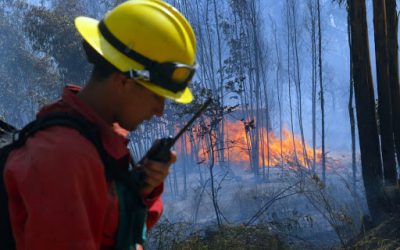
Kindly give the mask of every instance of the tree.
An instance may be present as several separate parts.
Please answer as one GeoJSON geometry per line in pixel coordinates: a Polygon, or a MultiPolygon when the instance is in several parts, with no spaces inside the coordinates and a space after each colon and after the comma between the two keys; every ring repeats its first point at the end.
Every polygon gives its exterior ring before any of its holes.
{"type": "Polygon", "coordinates": [[[0,116],[4,116],[7,121],[19,128],[31,120],[39,107],[47,103],[58,95],[60,89],[57,85],[58,76],[53,63],[50,57],[46,55],[38,55],[31,50],[22,30],[18,29],[22,24],[22,16],[27,5],[18,3],[18,5],[10,4],[6,6],[1,6],[0,17],[0,55],[2,59],[2,63],[0,66],[1,88],[0,97],[2,104],[0,111],[0,116]],[[7,8],[7,11],[3,10],[7,8]]]}
{"type": "Polygon", "coordinates": [[[389,71],[389,77],[391,93],[392,116],[395,144],[397,159],[397,163],[400,164],[400,94],[398,62],[398,17],[396,5],[396,0],[386,0],[387,32],[387,39],[389,71]]]}
{"type": "MultiPolygon", "coordinates": [[[[282,66],[281,57],[281,52],[277,37],[276,23],[271,18],[271,22],[273,26],[274,41],[275,47],[276,56],[277,60],[276,65],[276,88],[278,107],[279,116],[279,120],[280,150],[280,164],[282,168],[283,166],[283,127],[282,108],[283,104],[282,95],[283,90],[282,89],[283,87],[281,83],[282,66]]],[[[269,154],[270,150],[268,150],[269,154]]],[[[268,147],[269,149],[269,144],[268,147]]]]}
{"type": "Polygon", "coordinates": [[[354,80],[356,106],[360,149],[361,153],[362,171],[368,206],[374,222],[379,222],[388,210],[385,204],[383,193],[382,168],[377,125],[376,121],[374,95],[368,43],[368,35],[366,17],[366,10],[365,1],[358,1],[348,0],[348,12],[350,23],[351,45],[352,69],[354,80]]]}
{"type": "Polygon", "coordinates": [[[46,54],[54,58],[62,77],[62,81],[67,81],[71,83],[81,84],[85,81],[90,69],[90,65],[85,58],[85,54],[81,45],[82,39],[77,32],[74,26],[73,20],[77,13],[84,13],[81,9],[81,4],[79,0],[65,1],[56,2],[54,9],[50,9],[40,6],[29,6],[24,17],[24,24],[23,28],[27,36],[32,44],[32,48],[37,52],[46,54]]]}
{"type": "Polygon", "coordinates": [[[289,92],[289,103],[292,138],[294,151],[300,153],[295,153],[295,162],[299,168],[306,167],[310,167],[309,157],[306,148],[303,121],[303,95],[304,95],[301,66],[303,65],[300,60],[302,50],[301,43],[301,32],[299,18],[299,13],[300,3],[293,0],[287,0],[286,3],[286,16],[285,14],[287,33],[287,64],[289,92]],[[293,107],[294,103],[297,113],[297,122],[299,129],[301,142],[300,145],[296,145],[293,117],[293,107]],[[295,99],[292,95],[292,82],[294,83],[295,91],[295,99]]]}
{"type": "Polygon", "coordinates": [[[319,91],[320,97],[321,119],[321,136],[322,158],[322,174],[323,180],[325,183],[326,179],[326,161],[325,140],[325,107],[324,90],[322,68],[323,68],[322,61],[322,38],[321,19],[320,0],[317,0],[318,30],[318,57],[319,79],[320,93],[319,91]]]}
{"type": "MultiPolygon", "coordinates": [[[[351,55],[350,58],[350,69],[349,90],[349,98],[348,107],[350,124],[351,134],[352,159],[352,181],[353,185],[352,188],[353,194],[356,194],[356,175],[357,171],[356,164],[356,156],[355,127],[355,117],[353,105],[354,91],[354,87],[353,66],[353,61],[351,55]]],[[[348,40],[350,52],[350,54],[352,54],[351,50],[353,49],[351,38],[351,27],[349,15],[347,17],[347,24],[348,40]]]]}
{"type": "Polygon", "coordinates": [[[232,90],[237,94],[232,98],[237,98],[241,106],[241,116],[246,134],[246,141],[250,160],[250,164],[255,175],[259,175],[261,170],[259,170],[261,163],[263,168],[263,174],[265,174],[265,149],[264,139],[266,136],[268,145],[268,131],[270,122],[269,103],[266,72],[268,68],[266,56],[267,56],[267,45],[264,43],[261,35],[263,31],[259,1],[237,0],[230,0],[229,5],[233,15],[224,24],[224,33],[226,37],[230,52],[229,56],[225,61],[226,78],[232,79],[227,89],[232,90]],[[263,133],[263,128],[267,128],[267,134],[263,133]],[[255,126],[248,126],[250,124],[255,126]]]}
{"type": "MultiPolygon", "coordinates": [[[[215,168],[217,166],[218,160],[215,154],[220,151],[224,152],[224,150],[229,149],[229,143],[217,144],[216,140],[218,132],[219,123],[221,123],[225,115],[233,111],[233,107],[224,107],[218,102],[219,98],[214,98],[210,105],[205,112],[199,123],[196,127],[196,133],[197,139],[199,139],[203,142],[202,155],[202,159],[201,163],[205,163],[209,171],[211,193],[210,193],[213,206],[217,221],[217,226],[222,226],[223,220],[227,221],[222,212],[219,205],[219,191],[221,190],[221,186],[226,177],[229,172],[229,168],[218,172],[222,173],[222,177],[218,178],[218,174],[215,168]]],[[[211,96],[212,91],[209,91],[209,96],[211,96]]],[[[194,103],[194,107],[198,106],[198,104],[194,103]]]]}
{"type": "Polygon", "coordinates": [[[291,35],[293,31],[291,19],[292,17],[290,5],[290,1],[286,0],[286,11],[285,15],[287,38],[286,43],[287,41],[287,63],[286,61],[287,67],[287,74],[288,86],[288,90],[290,117],[290,123],[291,127],[292,139],[294,151],[294,157],[297,165],[299,164],[298,159],[295,141],[294,134],[295,136],[294,129],[293,107],[292,96],[292,77],[291,72],[292,74],[291,63],[292,58],[291,55],[291,35]]]}
{"type": "Polygon", "coordinates": [[[311,94],[312,104],[311,102],[312,110],[312,120],[311,124],[312,132],[312,146],[313,150],[312,163],[312,171],[315,172],[316,170],[316,117],[317,83],[317,45],[316,32],[317,18],[315,2],[314,0],[309,0],[307,3],[309,14],[309,26],[310,24],[309,30],[310,34],[311,52],[311,69],[312,67],[311,76],[311,94]]]}
{"type": "Polygon", "coordinates": [[[391,94],[389,78],[389,67],[387,39],[386,22],[386,13],[385,0],[373,0],[374,24],[375,49],[376,59],[377,77],[378,95],[379,130],[381,139],[381,148],[385,181],[393,184],[397,181],[396,165],[394,152],[394,148],[392,115],[391,94]]]}

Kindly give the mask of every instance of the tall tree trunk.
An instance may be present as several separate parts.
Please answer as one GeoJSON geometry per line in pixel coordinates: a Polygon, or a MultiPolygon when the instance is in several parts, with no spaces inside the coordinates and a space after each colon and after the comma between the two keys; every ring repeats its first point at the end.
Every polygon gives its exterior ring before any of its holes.
{"type": "Polygon", "coordinates": [[[313,152],[312,161],[312,170],[315,174],[316,168],[316,116],[317,94],[317,61],[316,28],[316,8],[315,3],[314,5],[315,0],[308,0],[308,8],[310,17],[310,32],[311,54],[311,63],[312,69],[311,76],[312,92],[311,96],[312,102],[311,101],[312,111],[311,121],[312,127],[312,148],[313,152]]]}
{"type": "Polygon", "coordinates": [[[318,25],[318,47],[319,69],[319,74],[320,92],[320,96],[321,118],[321,135],[322,157],[322,174],[323,180],[325,183],[326,179],[326,162],[325,141],[325,114],[324,93],[323,79],[322,70],[322,32],[321,25],[320,4],[320,0],[317,0],[318,25]]]}
{"type": "Polygon", "coordinates": [[[397,178],[396,173],[396,167],[394,151],[394,144],[392,120],[390,87],[389,78],[389,72],[388,57],[386,23],[386,13],[385,0],[373,0],[374,26],[375,48],[376,60],[378,95],[379,99],[378,104],[379,124],[381,139],[381,148],[385,181],[392,184],[395,183],[397,178]]]}
{"type": "MultiPolygon", "coordinates": [[[[220,104],[222,108],[224,105],[224,73],[222,59],[222,53],[223,55],[222,46],[222,42],[220,28],[220,23],[218,13],[219,12],[217,2],[216,0],[213,0],[213,2],[215,25],[217,44],[218,67],[218,69],[219,77],[217,87],[218,85],[219,90],[220,104]]],[[[217,148],[224,148],[224,117],[222,117],[222,121],[217,131],[218,138],[217,136],[216,142],[217,148]]],[[[218,150],[217,153],[218,157],[217,158],[219,162],[224,162],[224,150],[218,150]]]]}
{"type": "Polygon", "coordinates": [[[188,151],[187,138],[186,136],[182,136],[181,139],[181,153],[183,165],[182,164],[183,170],[183,183],[184,181],[183,189],[183,193],[185,199],[187,197],[188,181],[188,169],[187,171],[188,166],[190,166],[188,159],[189,152],[188,151]]]}
{"type": "Polygon", "coordinates": [[[353,93],[354,85],[353,78],[353,74],[351,71],[350,76],[351,74],[350,81],[350,87],[348,108],[350,121],[351,131],[351,138],[352,158],[352,181],[353,193],[356,194],[357,192],[356,188],[357,178],[356,156],[356,152],[355,133],[355,120],[353,104],[353,93]]]}
{"type": "Polygon", "coordinates": [[[291,64],[290,66],[291,58],[291,38],[293,30],[291,19],[290,1],[286,0],[286,14],[287,42],[287,63],[288,91],[289,101],[290,117],[291,133],[293,145],[294,157],[294,161],[298,167],[300,165],[298,159],[295,140],[294,136],[295,132],[294,131],[293,106],[291,88],[292,88],[291,83],[291,64]]]}
{"type": "MultiPolygon", "coordinates": [[[[280,144],[280,165],[283,169],[283,127],[282,107],[283,105],[282,96],[282,92],[281,75],[282,67],[281,56],[280,47],[278,43],[276,27],[276,23],[272,21],[273,27],[274,41],[276,54],[277,62],[276,75],[276,79],[277,99],[279,111],[279,134],[280,140],[279,138],[280,144]]],[[[270,149],[268,145],[268,154],[270,154],[270,149]]]]}
{"type": "Polygon", "coordinates": [[[216,179],[214,171],[215,163],[215,145],[213,137],[214,137],[213,132],[214,129],[211,125],[208,132],[207,130],[207,134],[205,139],[207,146],[207,150],[206,150],[208,155],[210,180],[211,184],[211,196],[218,227],[222,226],[221,213],[219,208],[218,199],[218,191],[216,187],[215,186],[216,179]]]}
{"type": "Polygon", "coordinates": [[[398,17],[396,5],[396,0],[386,0],[387,29],[388,52],[389,66],[389,77],[391,91],[392,111],[392,117],[396,151],[397,159],[397,163],[400,164],[400,94],[398,62],[398,39],[397,41],[398,33],[398,17]]]}
{"type": "MultiPolygon", "coordinates": [[[[353,104],[354,89],[353,66],[353,61],[351,56],[350,57],[350,71],[349,92],[349,98],[348,107],[350,123],[351,133],[351,137],[352,159],[352,182],[353,194],[355,195],[357,194],[356,185],[357,170],[356,165],[356,152],[355,131],[355,118],[353,104]]],[[[351,27],[350,23],[349,14],[347,18],[348,32],[348,41],[349,45],[350,53],[351,54],[352,47],[351,34],[351,27]]]]}
{"type": "Polygon", "coordinates": [[[369,50],[365,0],[360,1],[348,0],[352,44],[351,55],[353,62],[353,70],[355,93],[357,116],[362,167],[362,172],[367,201],[372,219],[376,224],[382,218],[387,210],[383,197],[383,192],[382,187],[383,183],[382,176],[382,168],[378,132],[375,114],[375,107],[373,86],[369,50]]]}
{"type": "Polygon", "coordinates": [[[296,2],[292,0],[291,2],[292,18],[293,37],[292,38],[293,54],[294,60],[295,74],[294,80],[296,88],[297,102],[298,123],[299,125],[301,141],[302,145],[301,146],[304,162],[303,160],[304,167],[309,168],[309,162],[307,153],[306,148],[305,138],[304,134],[303,121],[302,94],[302,85],[300,71],[299,43],[298,34],[299,36],[298,28],[298,24],[296,16],[298,10],[297,9],[296,2]]]}
{"type": "Polygon", "coordinates": [[[253,54],[251,59],[253,60],[255,77],[255,86],[254,90],[255,98],[255,107],[254,104],[251,105],[255,111],[256,126],[254,130],[252,141],[252,152],[254,167],[259,173],[259,167],[260,165],[259,160],[260,150],[259,152],[260,138],[260,131],[262,128],[261,124],[262,124],[260,112],[261,82],[261,70],[262,64],[260,61],[261,50],[259,44],[258,45],[259,27],[260,23],[259,22],[257,8],[257,0],[249,1],[248,8],[250,13],[249,24],[248,24],[251,35],[249,37],[252,41],[252,52],[253,54]]]}

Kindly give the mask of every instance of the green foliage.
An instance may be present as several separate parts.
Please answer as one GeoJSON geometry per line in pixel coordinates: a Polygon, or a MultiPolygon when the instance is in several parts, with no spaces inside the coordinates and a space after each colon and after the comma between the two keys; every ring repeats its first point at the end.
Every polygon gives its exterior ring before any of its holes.
{"type": "Polygon", "coordinates": [[[82,39],[77,32],[74,26],[74,18],[79,12],[78,3],[72,4],[77,1],[68,1],[64,4],[57,5],[56,8],[50,10],[40,6],[29,6],[24,17],[24,24],[23,29],[32,44],[32,48],[38,52],[44,53],[54,58],[60,72],[63,80],[79,84],[85,81],[91,66],[87,63],[84,52],[81,45],[82,39]]]}
{"type": "Polygon", "coordinates": [[[1,104],[0,109],[0,113],[5,117],[7,121],[17,126],[22,122],[26,122],[32,118],[38,106],[42,105],[55,98],[56,86],[58,77],[57,73],[54,69],[52,59],[45,55],[39,56],[31,51],[21,30],[18,29],[20,20],[16,14],[3,11],[0,14],[0,56],[2,59],[2,64],[0,64],[0,85],[2,90],[0,93],[1,104]]]}

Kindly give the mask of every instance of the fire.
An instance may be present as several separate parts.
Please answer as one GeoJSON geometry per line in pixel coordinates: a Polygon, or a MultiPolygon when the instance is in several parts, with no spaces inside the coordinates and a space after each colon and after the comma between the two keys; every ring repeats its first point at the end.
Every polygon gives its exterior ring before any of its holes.
{"type": "MultiPolygon", "coordinates": [[[[271,131],[267,134],[267,128],[261,128],[255,129],[251,128],[246,131],[243,121],[232,122],[225,120],[224,127],[224,145],[222,146],[217,144],[215,151],[223,150],[224,158],[232,163],[242,164],[251,162],[251,153],[254,147],[258,147],[258,164],[260,167],[265,166],[295,166],[300,165],[304,167],[311,167],[314,155],[312,146],[306,144],[303,146],[300,136],[294,135],[287,129],[282,129],[282,138],[271,131]],[[259,140],[258,145],[252,145],[255,143],[254,134],[258,131],[259,135],[259,140]]],[[[178,151],[185,148],[185,152],[181,152],[188,154],[193,153],[192,150],[197,151],[197,161],[203,161],[209,158],[209,139],[199,138],[196,134],[197,130],[194,128],[192,137],[186,134],[185,141],[180,142],[176,147],[178,151]]],[[[321,162],[321,150],[316,148],[316,163],[321,162]]],[[[215,152],[216,158],[219,152],[215,152]]]]}
{"type": "MultiPolygon", "coordinates": [[[[308,167],[311,163],[313,156],[313,148],[305,143],[304,147],[299,136],[293,136],[291,132],[287,129],[282,129],[282,141],[279,135],[277,136],[272,132],[270,131],[267,137],[267,129],[264,128],[259,129],[258,158],[258,163],[260,167],[265,166],[294,165],[298,163],[302,166],[308,167]]],[[[226,136],[231,144],[226,154],[229,158],[229,160],[235,163],[250,161],[250,149],[253,148],[250,136],[251,131],[247,132],[244,127],[243,122],[237,121],[239,122],[226,122],[225,129],[226,136]]],[[[319,163],[321,158],[321,150],[316,149],[316,163],[319,163]]]]}

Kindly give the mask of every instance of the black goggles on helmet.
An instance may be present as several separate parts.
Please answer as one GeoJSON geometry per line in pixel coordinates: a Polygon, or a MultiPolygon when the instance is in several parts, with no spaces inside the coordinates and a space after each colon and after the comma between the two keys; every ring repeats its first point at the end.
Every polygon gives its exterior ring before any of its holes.
{"type": "Polygon", "coordinates": [[[106,40],[120,52],[126,56],[142,64],[145,68],[142,70],[131,69],[126,73],[130,78],[148,81],[167,90],[175,93],[183,91],[186,88],[193,77],[196,69],[196,65],[192,66],[175,62],[166,62],[162,63],[152,60],[129,48],[113,35],[106,26],[103,20],[101,20],[98,25],[100,32],[106,40]]]}

